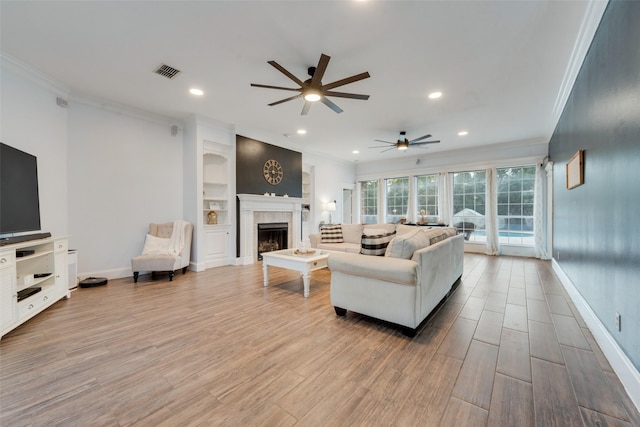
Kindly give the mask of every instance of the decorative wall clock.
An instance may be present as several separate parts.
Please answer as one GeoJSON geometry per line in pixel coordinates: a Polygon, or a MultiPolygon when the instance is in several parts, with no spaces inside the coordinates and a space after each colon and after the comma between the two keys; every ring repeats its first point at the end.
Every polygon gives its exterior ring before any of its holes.
{"type": "Polygon", "coordinates": [[[266,181],[272,185],[276,185],[280,183],[283,177],[283,169],[279,162],[275,160],[271,159],[266,161],[263,167],[263,175],[266,181]]]}

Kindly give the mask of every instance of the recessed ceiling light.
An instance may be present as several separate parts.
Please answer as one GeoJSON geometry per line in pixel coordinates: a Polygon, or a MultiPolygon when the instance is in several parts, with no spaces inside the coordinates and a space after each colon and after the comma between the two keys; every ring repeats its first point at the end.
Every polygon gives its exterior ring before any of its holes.
{"type": "Polygon", "coordinates": [[[358,150],[354,150],[353,149],[352,154],[358,154],[361,152],[358,150]]]}
{"type": "Polygon", "coordinates": [[[299,129],[298,131],[297,129],[297,133],[301,135],[307,134],[306,133],[307,131],[303,129],[299,129]]]}
{"type": "Polygon", "coordinates": [[[459,132],[458,133],[459,136],[464,136],[468,134],[468,131],[461,131],[459,132]]]}
{"type": "Polygon", "coordinates": [[[442,96],[442,92],[433,92],[428,95],[428,97],[431,99],[436,99],[441,97],[442,96]]]}
{"type": "Polygon", "coordinates": [[[205,93],[201,90],[202,89],[192,88],[188,91],[192,94],[197,96],[201,96],[205,93]]]}

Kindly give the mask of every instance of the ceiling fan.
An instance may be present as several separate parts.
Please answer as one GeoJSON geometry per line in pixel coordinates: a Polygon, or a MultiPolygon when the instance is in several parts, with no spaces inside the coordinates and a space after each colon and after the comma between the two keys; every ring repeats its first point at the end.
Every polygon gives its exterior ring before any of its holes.
{"type": "Polygon", "coordinates": [[[303,81],[299,79],[275,61],[268,61],[268,63],[292,80],[300,87],[292,88],[251,83],[251,87],[257,87],[300,92],[299,94],[268,104],[270,106],[276,105],[302,97],[304,97],[305,102],[302,110],[301,115],[306,115],[314,102],[320,101],[338,114],[344,111],[326,97],[330,97],[328,96],[364,100],[368,100],[369,95],[354,94],[350,93],[332,91],[332,89],[370,77],[369,73],[365,72],[330,83],[323,85],[321,81],[328,65],[331,56],[321,54],[317,67],[308,67],[309,80],[303,81]]]}
{"type": "Polygon", "coordinates": [[[428,144],[439,143],[439,140],[435,141],[422,141],[433,136],[429,134],[410,140],[406,139],[406,131],[400,131],[400,138],[395,142],[391,142],[380,140],[375,140],[373,141],[384,143],[389,145],[376,146],[368,147],[371,148],[387,148],[380,153],[394,149],[401,150],[405,150],[410,147],[423,148],[429,148],[427,147],[422,147],[423,145],[428,144]]]}

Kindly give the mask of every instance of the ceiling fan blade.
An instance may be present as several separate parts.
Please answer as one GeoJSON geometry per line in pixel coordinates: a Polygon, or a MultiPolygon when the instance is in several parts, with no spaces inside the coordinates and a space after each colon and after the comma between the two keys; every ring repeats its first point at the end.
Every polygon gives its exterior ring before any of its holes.
{"type": "Polygon", "coordinates": [[[397,148],[395,147],[391,147],[385,150],[381,151],[381,153],[385,153],[383,152],[389,151],[397,148]]]}
{"type": "Polygon", "coordinates": [[[358,81],[364,79],[371,77],[368,72],[364,72],[359,74],[324,85],[323,86],[324,90],[329,90],[341,86],[358,81]]]}
{"type": "Polygon", "coordinates": [[[393,145],[397,144],[395,142],[391,142],[377,139],[374,139],[374,141],[379,142],[385,143],[393,145]]]}
{"type": "Polygon", "coordinates": [[[268,63],[277,69],[288,77],[295,82],[301,87],[303,86],[303,82],[287,70],[281,66],[275,61],[271,60],[273,61],[268,61],[268,63]]]}
{"type": "Polygon", "coordinates": [[[325,72],[330,59],[329,55],[321,54],[318,64],[314,73],[311,80],[311,86],[317,88],[321,84],[321,80],[325,72]]]}
{"type": "Polygon", "coordinates": [[[305,101],[303,108],[301,112],[301,115],[307,115],[308,112],[310,108],[313,103],[308,101],[305,101]]]}
{"type": "Polygon", "coordinates": [[[409,141],[409,143],[411,143],[419,141],[419,140],[428,138],[432,136],[431,134],[427,134],[427,135],[416,138],[409,141]]]}
{"type": "Polygon", "coordinates": [[[288,101],[296,99],[302,96],[302,94],[300,94],[287,98],[281,100],[268,104],[270,106],[274,106],[288,101]]]}
{"type": "MultiPolygon", "coordinates": [[[[387,148],[390,146],[369,146],[371,147],[367,147],[370,148],[387,148]]],[[[393,148],[395,147],[390,147],[393,148]]]]}
{"type": "Polygon", "coordinates": [[[268,85],[258,84],[251,83],[251,86],[254,87],[266,88],[273,89],[285,90],[292,91],[301,91],[301,89],[299,88],[289,88],[277,86],[268,85]]]}
{"type": "Polygon", "coordinates": [[[410,146],[417,146],[427,144],[441,143],[440,142],[439,140],[435,141],[426,141],[410,143],[410,146]]]}
{"type": "Polygon", "coordinates": [[[341,113],[344,111],[334,103],[323,96],[321,99],[322,103],[324,104],[330,108],[337,113],[341,113]]]}
{"type": "Polygon", "coordinates": [[[365,100],[369,100],[369,95],[356,94],[340,92],[327,91],[323,91],[325,96],[330,96],[346,98],[365,100]]]}

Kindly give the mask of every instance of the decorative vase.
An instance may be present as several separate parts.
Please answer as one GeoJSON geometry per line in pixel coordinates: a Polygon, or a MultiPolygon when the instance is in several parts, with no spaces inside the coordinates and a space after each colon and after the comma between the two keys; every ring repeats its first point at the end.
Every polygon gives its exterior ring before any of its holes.
{"type": "Polygon", "coordinates": [[[214,211],[210,211],[208,214],[208,224],[217,224],[218,222],[217,213],[214,211]]]}

